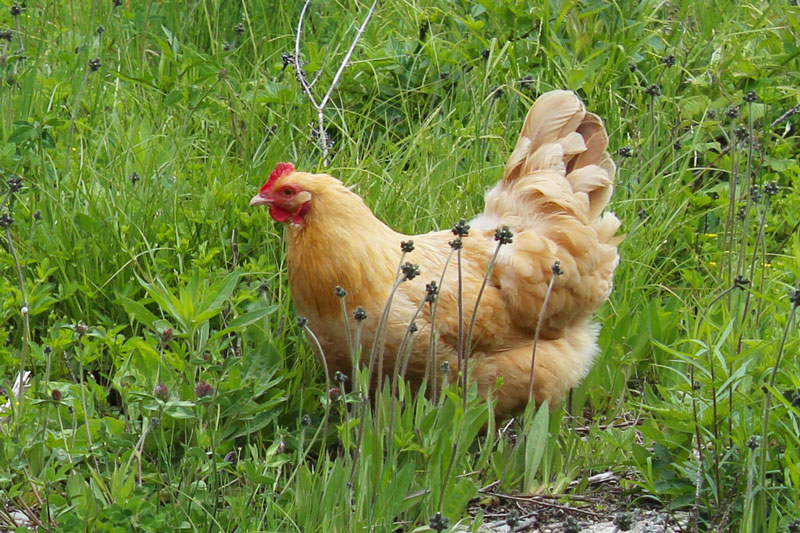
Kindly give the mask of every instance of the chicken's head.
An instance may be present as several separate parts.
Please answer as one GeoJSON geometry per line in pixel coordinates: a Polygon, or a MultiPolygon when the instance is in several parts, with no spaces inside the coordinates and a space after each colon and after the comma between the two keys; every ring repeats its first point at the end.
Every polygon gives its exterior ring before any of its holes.
{"type": "Polygon", "coordinates": [[[258,194],[251,199],[249,205],[253,206],[264,205],[269,206],[269,212],[271,217],[278,222],[301,224],[311,208],[311,194],[299,185],[291,182],[290,177],[296,168],[290,163],[278,163],[266,182],[261,188],[258,194]]]}

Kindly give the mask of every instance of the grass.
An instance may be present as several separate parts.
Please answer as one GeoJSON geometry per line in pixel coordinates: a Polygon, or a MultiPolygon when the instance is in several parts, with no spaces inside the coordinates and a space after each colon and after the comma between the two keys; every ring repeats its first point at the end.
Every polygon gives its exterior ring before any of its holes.
{"type": "MultiPolygon", "coordinates": [[[[492,494],[591,495],[588,476],[609,470],[621,476],[622,505],[656,505],[690,512],[692,530],[789,531],[800,521],[800,390],[796,309],[800,273],[798,127],[796,111],[800,8],[790,2],[555,2],[530,8],[525,2],[380,2],[324,110],[331,148],[327,168],[312,131],[319,118],[281,54],[291,54],[301,3],[289,8],[251,2],[83,2],[50,0],[2,8],[0,113],[2,188],[0,272],[0,381],[8,401],[0,422],[0,528],[14,528],[21,516],[42,531],[357,531],[426,530],[437,511],[455,528],[478,530],[492,494]],[[596,366],[561,411],[529,410],[511,432],[502,429],[472,390],[465,405],[455,383],[434,404],[398,385],[399,403],[387,392],[377,395],[374,409],[362,409],[359,396],[332,394],[290,307],[279,227],[246,203],[278,160],[329,171],[355,187],[379,217],[405,233],[446,227],[481,210],[483,192],[498,178],[525,112],[536,95],[552,88],[574,89],[606,121],[619,169],[613,206],[627,234],[613,294],[597,318],[603,327],[596,366]],[[15,398],[12,385],[19,372],[31,372],[28,391],[15,398]]],[[[324,94],[371,2],[321,2],[307,18],[301,43],[303,67],[324,94]]]]}

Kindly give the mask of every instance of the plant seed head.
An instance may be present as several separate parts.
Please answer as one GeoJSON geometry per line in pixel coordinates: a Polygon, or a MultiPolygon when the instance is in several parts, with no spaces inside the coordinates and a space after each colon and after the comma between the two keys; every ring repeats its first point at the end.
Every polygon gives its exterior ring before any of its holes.
{"type": "Polygon", "coordinates": [[[308,322],[307,318],[303,317],[298,317],[296,321],[297,327],[302,329],[306,327],[308,322]]]}
{"type": "Polygon", "coordinates": [[[743,275],[739,274],[734,277],[734,286],[739,289],[742,290],[750,283],[750,280],[744,277],[743,275]]]}
{"type": "Polygon", "coordinates": [[[414,245],[413,240],[408,240],[410,241],[401,241],[401,251],[404,253],[409,253],[413,251],[414,249],[414,245]]]}
{"type": "Polygon", "coordinates": [[[513,531],[515,527],[519,524],[520,520],[520,512],[516,509],[512,509],[507,513],[505,521],[509,528],[513,531]]]}
{"type": "Polygon", "coordinates": [[[793,290],[789,293],[789,300],[792,305],[793,308],[797,308],[800,304],[800,288],[793,290]]]}
{"type": "Polygon", "coordinates": [[[13,217],[12,217],[6,213],[3,213],[0,217],[0,228],[6,229],[13,225],[14,221],[13,217]]]}
{"type": "Polygon", "coordinates": [[[301,426],[304,427],[310,427],[312,424],[312,420],[310,415],[306,413],[302,415],[301,420],[301,426]]]}
{"type": "Polygon", "coordinates": [[[765,184],[763,188],[763,192],[769,197],[777,195],[779,191],[777,184],[774,180],[765,184]]]}
{"type": "Polygon", "coordinates": [[[502,245],[509,244],[513,242],[513,234],[508,226],[503,226],[502,228],[498,228],[495,233],[494,239],[502,245]]]}
{"type": "Polygon", "coordinates": [[[238,23],[234,28],[234,32],[240,35],[244,33],[245,31],[245,27],[243,23],[238,23]]]}
{"type": "Polygon", "coordinates": [[[660,86],[657,84],[651,84],[646,88],[645,93],[650,96],[653,97],[659,96],[661,92],[660,86]]]}
{"type": "Polygon", "coordinates": [[[743,101],[747,103],[753,103],[758,101],[759,99],[758,94],[754,91],[750,91],[743,96],[743,101]]]}
{"type": "Polygon", "coordinates": [[[60,390],[58,389],[53,389],[51,392],[51,397],[54,402],[59,402],[62,398],[62,394],[60,390]]]}
{"type": "Polygon", "coordinates": [[[737,219],[743,222],[746,216],[746,210],[744,206],[740,206],[737,212],[737,219]]]}
{"type": "Polygon", "coordinates": [[[735,119],[739,117],[740,115],[740,110],[739,106],[733,105],[728,108],[725,112],[726,117],[730,119],[735,119]]]}
{"type": "Polygon", "coordinates": [[[10,8],[10,12],[11,16],[15,17],[19,16],[22,12],[23,8],[20,4],[15,2],[10,8]]]}
{"type": "Polygon", "coordinates": [[[415,322],[414,323],[413,321],[409,324],[408,329],[409,334],[412,334],[419,330],[415,322]]]}
{"type": "Polygon", "coordinates": [[[463,248],[463,244],[462,239],[461,237],[457,237],[457,238],[451,241],[449,241],[449,244],[453,250],[459,250],[463,248]]]}
{"type": "Polygon", "coordinates": [[[90,60],[89,61],[88,65],[90,72],[94,72],[98,70],[99,70],[102,65],[101,60],[98,58],[94,58],[90,60]]]}
{"type": "Polygon", "coordinates": [[[203,398],[211,395],[215,392],[212,386],[204,380],[201,380],[197,382],[195,389],[195,394],[197,398],[203,398]]]}
{"type": "Polygon", "coordinates": [[[668,55],[662,59],[663,62],[666,67],[671,67],[675,65],[676,63],[676,59],[674,55],[670,54],[668,55]]]}
{"type": "Polygon", "coordinates": [[[468,236],[469,232],[470,226],[463,218],[456,223],[452,229],[452,233],[458,237],[464,237],[468,236]]]}
{"type": "Polygon", "coordinates": [[[440,532],[448,528],[449,526],[449,519],[440,513],[442,512],[437,512],[434,516],[430,518],[429,527],[435,531],[440,532]]]}
{"type": "Polygon", "coordinates": [[[624,146],[620,148],[619,147],[618,153],[619,157],[623,158],[627,158],[632,157],[633,153],[633,150],[631,146],[624,146]]]}
{"type": "Polygon", "coordinates": [[[22,189],[23,183],[22,178],[15,175],[11,175],[7,180],[7,184],[9,188],[12,193],[17,192],[22,189]]]}
{"type": "Polygon", "coordinates": [[[348,376],[342,372],[337,370],[335,373],[334,377],[334,381],[339,384],[342,385],[348,380],[348,376]]]}
{"type": "Polygon", "coordinates": [[[556,260],[553,264],[551,268],[552,271],[555,276],[559,276],[564,274],[564,273],[560,266],[560,261],[556,260]]]}
{"type": "Polygon", "coordinates": [[[411,280],[420,274],[420,269],[418,265],[410,263],[411,262],[407,262],[403,265],[402,270],[403,276],[405,280],[411,280]]]}
{"type": "Polygon", "coordinates": [[[363,307],[359,306],[358,306],[354,312],[354,319],[360,322],[366,319],[367,318],[367,314],[363,307]]]}
{"type": "Polygon", "coordinates": [[[425,301],[429,303],[433,303],[436,299],[439,293],[439,289],[436,281],[432,281],[426,285],[426,294],[425,301]]]}
{"type": "Polygon", "coordinates": [[[633,528],[634,522],[632,513],[626,512],[621,512],[616,514],[613,522],[616,527],[621,531],[627,531],[633,528]]]}
{"type": "Polygon", "coordinates": [[[564,520],[563,529],[564,533],[579,533],[582,529],[581,525],[574,516],[570,515],[564,520]]]}
{"type": "Polygon", "coordinates": [[[759,443],[759,441],[758,437],[754,435],[750,437],[746,443],[746,445],[749,449],[754,450],[758,447],[759,443]]]}
{"type": "Polygon", "coordinates": [[[335,290],[335,294],[338,298],[342,298],[346,297],[347,293],[347,292],[344,288],[340,286],[336,286],[335,290]]]}
{"type": "Polygon", "coordinates": [[[169,397],[169,392],[167,386],[163,383],[158,383],[154,389],[154,396],[158,399],[162,401],[166,401],[169,397]]]}

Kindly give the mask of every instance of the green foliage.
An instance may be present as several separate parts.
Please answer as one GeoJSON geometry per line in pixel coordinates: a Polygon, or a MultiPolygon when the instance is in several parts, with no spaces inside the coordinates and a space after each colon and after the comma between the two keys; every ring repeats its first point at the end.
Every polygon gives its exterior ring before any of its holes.
{"type": "MultiPolygon", "coordinates": [[[[42,531],[96,531],[332,531],[425,529],[438,511],[456,528],[478,527],[466,506],[483,503],[484,493],[587,493],[590,474],[614,471],[633,497],[690,512],[698,529],[778,532],[800,517],[800,390],[797,319],[786,296],[800,278],[798,127],[799,8],[791,2],[614,2],[580,1],[380,2],[324,113],[333,149],[326,169],[357,189],[377,215],[402,232],[426,232],[480,211],[483,191],[499,177],[519,125],[536,95],[553,88],[573,89],[606,121],[619,170],[613,206],[627,235],[613,293],[597,320],[603,325],[595,368],[563,409],[529,408],[512,427],[498,421],[474,392],[447,386],[435,403],[399,384],[396,398],[385,388],[366,405],[360,394],[328,392],[306,338],[292,324],[279,228],[246,203],[277,161],[292,161],[300,168],[323,169],[322,154],[312,130],[317,118],[294,75],[294,33],[302,4],[279,8],[268,2],[197,2],[27,2],[15,16],[6,2],[0,25],[11,32],[0,41],[0,166],[3,176],[1,213],[14,221],[0,229],[0,528],[13,527],[21,511],[42,531]],[[30,385],[22,395],[12,386],[19,373],[30,373],[30,385]]],[[[370,3],[319,1],[310,9],[301,44],[303,70],[324,94],[370,3]]]]}

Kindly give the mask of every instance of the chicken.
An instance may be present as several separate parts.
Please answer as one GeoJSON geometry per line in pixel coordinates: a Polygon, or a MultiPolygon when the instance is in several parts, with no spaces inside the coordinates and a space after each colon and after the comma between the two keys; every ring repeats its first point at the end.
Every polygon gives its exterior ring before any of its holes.
{"type": "MultiPolygon", "coordinates": [[[[459,329],[459,267],[450,247],[455,238],[450,229],[412,236],[396,232],[376,218],[360,197],[332,176],[296,171],[290,163],[279,163],[250,205],[266,205],[273,220],[286,223],[288,278],[295,307],[318,339],[331,377],[337,370],[351,376],[352,363],[341,305],[334,288],[345,288],[349,315],[360,305],[368,317],[361,323],[362,363],[366,362],[385,305],[398,279],[408,277],[397,286],[385,325],[382,361],[371,368],[386,377],[407,364],[405,376],[413,385],[437,375],[437,387],[443,381],[441,368],[449,369],[448,381],[453,384],[459,368],[459,338],[465,343],[479,291],[496,252],[496,259],[480,299],[467,352],[470,377],[483,397],[494,394],[496,415],[506,417],[522,410],[528,402],[534,338],[538,338],[535,353],[534,392],[536,402],[555,406],[589,372],[595,353],[598,329],[589,318],[609,296],[616,267],[619,219],[603,211],[611,195],[615,166],[606,150],[608,139],[601,118],[586,111],[579,97],[569,91],[552,91],[541,96],[529,111],[500,182],[485,195],[486,211],[470,222],[469,233],[461,239],[462,324],[459,329]],[[426,283],[439,283],[432,328],[431,305],[425,304],[426,283]],[[396,367],[396,358],[413,318],[416,328],[412,344],[405,340],[405,361],[396,367]],[[401,259],[419,267],[419,276],[397,275],[401,259]],[[495,240],[497,228],[510,229],[500,234],[506,245],[495,240]],[[431,340],[435,341],[435,361],[429,362],[431,340]]],[[[356,324],[350,319],[351,338],[356,324]]]]}

